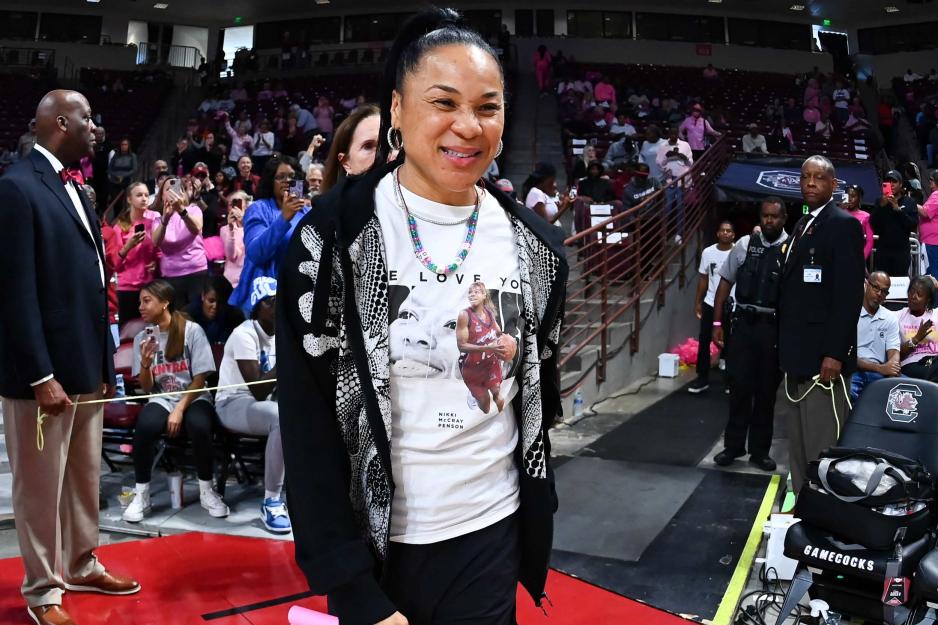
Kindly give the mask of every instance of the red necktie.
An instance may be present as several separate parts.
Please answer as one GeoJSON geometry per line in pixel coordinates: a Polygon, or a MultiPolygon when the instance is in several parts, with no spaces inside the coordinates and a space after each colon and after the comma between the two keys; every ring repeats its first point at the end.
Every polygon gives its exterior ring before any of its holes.
{"type": "Polygon", "coordinates": [[[85,185],[85,180],[83,175],[79,169],[62,169],[59,173],[60,177],[62,180],[63,184],[67,184],[69,181],[73,181],[77,186],[85,185]]]}

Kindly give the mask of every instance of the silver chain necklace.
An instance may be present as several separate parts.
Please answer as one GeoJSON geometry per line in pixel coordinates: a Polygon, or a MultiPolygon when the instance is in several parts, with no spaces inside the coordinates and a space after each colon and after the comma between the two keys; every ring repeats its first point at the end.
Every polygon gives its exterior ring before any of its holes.
{"type": "MultiPolygon", "coordinates": [[[[399,207],[406,213],[421,221],[432,224],[442,226],[453,226],[467,223],[471,219],[473,212],[466,216],[455,221],[447,221],[433,218],[420,214],[407,206],[403,196],[401,184],[399,180],[399,166],[394,172],[392,177],[395,194],[399,207]]],[[[475,207],[478,209],[481,203],[480,191],[477,188],[477,198],[475,207]]]]}

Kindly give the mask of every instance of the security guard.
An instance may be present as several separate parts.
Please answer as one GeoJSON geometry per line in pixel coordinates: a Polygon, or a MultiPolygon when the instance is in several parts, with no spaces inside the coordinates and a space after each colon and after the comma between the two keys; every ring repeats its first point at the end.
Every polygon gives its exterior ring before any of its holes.
{"type": "Polygon", "coordinates": [[[760,211],[760,231],[740,239],[730,253],[720,272],[721,280],[715,297],[713,339],[722,348],[724,340],[722,321],[724,307],[734,282],[736,286],[736,305],[732,321],[732,334],[727,357],[727,370],[729,374],[730,410],[724,438],[724,449],[713,458],[718,466],[728,466],[737,458],[749,453],[749,462],[764,471],[775,471],[776,464],[769,455],[773,432],[776,391],[780,380],[777,355],[778,332],[776,310],[784,259],[782,247],[788,236],[784,229],[786,214],[784,204],[780,198],[773,196],[763,200],[760,211]]]}

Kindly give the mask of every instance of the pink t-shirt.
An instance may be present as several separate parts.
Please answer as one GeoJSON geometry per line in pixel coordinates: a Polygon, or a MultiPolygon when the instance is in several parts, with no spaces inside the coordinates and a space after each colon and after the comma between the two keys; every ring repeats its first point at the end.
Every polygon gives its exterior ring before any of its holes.
{"type": "Polygon", "coordinates": [[[913,351],[900,362],[902,366],[918,362],[926,358],[938,356],[938,309],[932,309],[917,317],[911,314],[908,307],[899,311],[898,318],[901,338],[903,343],[913,338],[917,333],[921,324],[930,318],[935,327],[913,351]]]}
{"type": "Polygon", "coordinates": [[[923,244],[930,245],[938,245],[938,191],[934,191],[928,198],[923,206],[928,217],[921,217],[920,230],[920,237],[923,244]]]}
{"type": "MultiPolygon", "coordinates": [[[[165,225],[165,236],[160,248],[162,254],[160,260],[160,269],[162,277],[179,277],[207,270],[207,259],[201,232],[194,234],[189,230],[184,221],[177,213],[173,213],[165,225]]],[[[195,205],[189,205],[186,210],[190,215],[201,217],[202,213],[200,208],[195,205]]]]}
{"type": "Polygon", "coordinates": [[[159,217],[158,213],[146,209],[143,214],[143,219],[134,221],[132,226],[128,231],[124,232],[118,223],[110,229],[109,235],[105,243],[108,262],[117,274],[119,291],[137,291],[150,282],[155,278],[155,266],[152,271],[147,267],[159,262],[159,251],[152,243],[152,232],[155,218],[159,217]],[[143,223],[146,235],[144,239],[130,250],[123,259],[120,255],[120,251],[128,240],[134,236],[134,227],[143,223]]]}
{"type": "Polygon", "coordinates": [[[601,82],[596,84],[594,91],[595,99],[598,102],[608,101],[613,103],[616,102],[616,95],[615,88],[609,83],[601,82]]]}
{"type": "Polygon", "coordinates": [[[865,239],[864,250],[864,258],[869,258],[869,257],[874,245],[874,234],[870,224],[870,215],[867,211],[860,210],[846,212],[859,221],[863,230],[865,239]]]}

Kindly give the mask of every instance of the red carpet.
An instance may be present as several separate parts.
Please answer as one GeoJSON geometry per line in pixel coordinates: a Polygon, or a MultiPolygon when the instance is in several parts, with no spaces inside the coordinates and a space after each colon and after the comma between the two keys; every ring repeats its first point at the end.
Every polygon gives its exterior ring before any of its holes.
{"type": "MultiPolygon", "coordinates": [[[[182,535],[103,546],[99,551],[102,562],[116,571],[134,575],[144,587],[140,594],[124,597],[113,597],[84,593],[67,593],[62,603],[79,625],[249,625],[286,625],[289,606],[296,604],[325,612],[325,599],[321,597],[289,598],[307,592],[306,581],[294,563],[292,542],[189,532],[182,535]]],[[[546,588],[554,607],[547,605],[549,619],[519,590],[519,625],[687,625],[688,621],[608,592],[576,579],[552,571],[546,588]]],[[[23,573],[20,559],[0,560],[0,625],[30,624],[19,590],[23,573]]]]}

